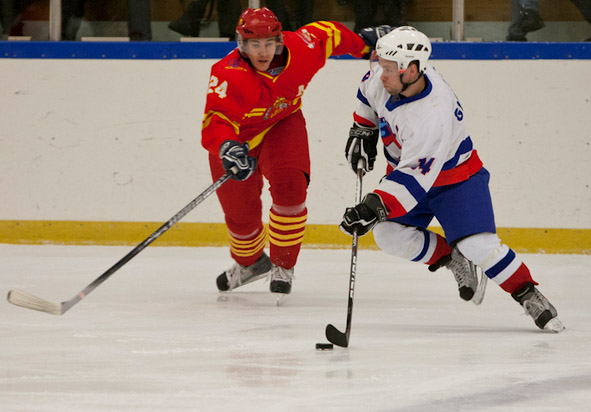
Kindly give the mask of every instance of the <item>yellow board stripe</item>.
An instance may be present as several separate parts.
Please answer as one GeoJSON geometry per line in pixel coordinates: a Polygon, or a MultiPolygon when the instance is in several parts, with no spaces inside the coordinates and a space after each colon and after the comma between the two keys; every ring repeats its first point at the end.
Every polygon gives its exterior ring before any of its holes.
{"type": "MultiPolygon", "coordinates": [[[[163,222],[120,222],[68,221],[0,220],[0,243],[31,245],[51,244],[56,245],[117,245],[136,246],[161,226],[163,222]]],[[[497,228],[497,232],[502,241],[519,253],[583,254],[591,256],[591,229],[518,228],[497,228]]],[[[153,243],[157,246],[222,247],[228,247],[228,233],[224,223],[184,223],[180,222],[153,243]]],[[[344,235],[335,224],[308,224],[303,239],[303,248],[336,249],[347,249],[351,247],[351,237],[344,235]]],[[[364,249],[378,249],[371,234],[359,239],[359,248],[364,249]]],[[[441,228],[429,228],[437,232],[441,234],[441,228]]]]}

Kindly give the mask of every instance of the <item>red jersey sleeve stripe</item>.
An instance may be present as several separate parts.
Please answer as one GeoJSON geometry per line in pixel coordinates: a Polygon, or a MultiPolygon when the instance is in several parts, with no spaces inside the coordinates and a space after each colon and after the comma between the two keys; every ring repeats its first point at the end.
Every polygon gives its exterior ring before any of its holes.
{"type": "Polygon", "coordinates": [[[396,197],[386,192],[379,190],[375,190],[374,193],[378,194],[384,203],[388,211],[388,218],[394,218],[402,216],[408,212],[405,209],[396,198],[396,197]]]}

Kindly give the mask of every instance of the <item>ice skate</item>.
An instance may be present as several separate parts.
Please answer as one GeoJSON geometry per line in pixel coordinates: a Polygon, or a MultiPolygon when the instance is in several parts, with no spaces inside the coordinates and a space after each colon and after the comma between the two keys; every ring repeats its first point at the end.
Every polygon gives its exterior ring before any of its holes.
{"type": "Polygon", "coordinates": [[[271,269],[272,265],[268,256],[263,252],[257,261],[253,265],[247,266],[243,266],[236,263],[229,269],[220,275],[218,277],[216,281],[219,291],[228,292],[240,286],[253,282],[266,276],[271,269]]]}
{"type": "Polygon", "coordinates": [[[273,264],[270,273],[269,271],[270,285],[270,292],[285,295],[289,294],[291,291],[292,281],[294,277],[294,268],[287,269],[273,264]]]}
{"type": "Polygon", "coordinates": [[[488,278],[481,270],[480,276],[478,276],[477,266],[463,256],[457,247],[452,250],[451,255],[443,257],[436,263],[428,267],[430,271],[434,271],[444,266],[452,272],[458,285],[459,294],[462,299],[466,301],[471,301],[476,305],[482,304],[488,278]]]}
{"type": "Polygon", "coordinates": [[[540,293],[533,283],[528,282],[520,289],[512,294],[512,296],[517,302],[521,304],[527,314],[532,317],[535,323],[540,329],[558,333],[565,329],[565,327],[557,317],[557,311],[553,305],[540,293]]]}

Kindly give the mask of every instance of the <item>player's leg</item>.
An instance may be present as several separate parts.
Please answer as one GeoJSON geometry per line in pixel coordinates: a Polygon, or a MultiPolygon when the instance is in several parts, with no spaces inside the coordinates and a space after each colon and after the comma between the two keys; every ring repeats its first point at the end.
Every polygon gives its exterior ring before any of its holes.
{"type": "MultiPolygon", "coordinates": [[[[256,170],[250,178],[244,181],[229,180],[221,187],[216,192],[224,213],[225,219],[229,234],[230,244],[230,254],[236,263],[217,278],[217,286],[220,291],[227,291],[261,278],[265,277],[271,268],[271,263],[268,256],[263,251],[266,241],[266,232],[262,223],[262,207],[261,196],[263,184],[260,171],[256,170]]],[[[220,161],[217,157],[210,156],[210,168],[214,181],[225,173],[220,161]]]]}
{"type": "Polygon", "coordinates": [[[373,230],[374,238],[378,246],[386,253],[412,261],[424,263],[429,265],[429,270],[434,271],[442,267],[446,267],[453,273],[458,285],[458,290],[461,298],[468,301],[472,299],[478,288],[478,279],[475,269],[471,263],[456,250],[452,250],[444,237],[427,229],[391,221],[386,221],[375,226],[373,230]]]}
{"type": "Polygon", "coordinates": [[[451,254],[451,248],[446,242],[444,237],[429,230],[392,221],[385,221],[376,225],[373,229],[374,238],[378,247],[386,253],[395,256],[411,261],[424,263],[430,265],[434,264],[443,257],[451,254]]]}
{"type": "Polygon", "coordinates": [[[531,316],[538,327],[556,332],[560,332],[564,327],[557,317],[557,310],[539,291],[535,286],[539,284],[534,281],[528,268],[514,251],[502,242],[495,233],[480,233],[468,237],[458,242],[458,248],[476,264],[482,268],[487,276],[513,297],[516,301],[522,305],[527,314],[531,316]]]}
{"type": "Polygon", "coordinates": [[[261,146],[259,156],[259,167],[263,174],[269,182],[272,204],[270,211],[269,224],[270,257],[272,264],[270,290],[277,293],[290,293],[294,269],[300,250],[303,239],[307,217],[306,199],[310,172],[310,164],[306,129],[304,119],[300,111],[281,121],[271,129],[265,137],[261,146]]]}
{"type": "Polygon", "coordinates": [[[543,329],[546,324],[557,315],[555,308],[543,297],[535,287],[536,283],[533,279],[528,268],[508,245],[502,244],[496,233],[492,203],[488,186],[489,176],[488,172],[484,168],[468,180],[441,191],[432,201],[435,206],[437,217],[445,231],[449,242],[456,245],[461,254],[482,269],[486,275],[504,290],[512,295],[526,310],[532,317],[538,326],[543,329]]]}
{"type": "MultiPolygon", "coordinates": [[[[378,224],[373,230],[376,242],[380,248],[389,254],[401,257],[410,261],[421,262],[429,265],[429,270],[434,271],[442,267],[448,268],[453,274],[457,284],[459,293],[461,298],[468,301],[472,299],[477,292],[479,283],[475,267],[458,251],[451,248],[444,237],[426,229],[434,216],[430,203],[430,199],[427,197],[408,213],[402,217],[378,224]]],[[[473,302],[477,304],[481,302],[485,284],[481,290],[481,292],[473,302]]]]}

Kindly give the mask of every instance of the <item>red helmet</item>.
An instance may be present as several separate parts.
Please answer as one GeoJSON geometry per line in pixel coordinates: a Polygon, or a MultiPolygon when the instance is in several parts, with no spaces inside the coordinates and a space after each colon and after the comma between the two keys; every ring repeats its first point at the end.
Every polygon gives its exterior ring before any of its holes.
{"type": "Polygon", "coordinates": [[[282,29],[281,23],[275,15],[270,9],[263,7],[264,8],[252,9],[246,9],[240,16],[236,29],[237,33],[244,39],[264,38],[280,36],[282,29]]]}

